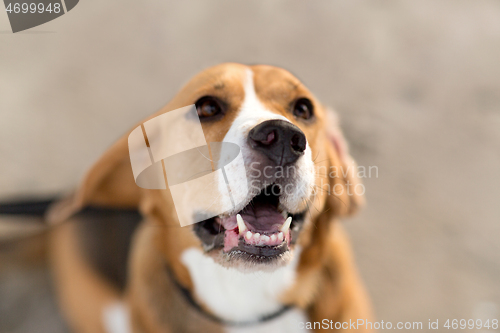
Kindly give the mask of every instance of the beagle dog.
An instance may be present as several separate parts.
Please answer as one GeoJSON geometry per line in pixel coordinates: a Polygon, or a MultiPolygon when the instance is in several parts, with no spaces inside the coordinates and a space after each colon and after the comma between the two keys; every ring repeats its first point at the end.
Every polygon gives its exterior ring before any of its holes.
{"type": "MultiPolygon", "coordinates": [[[[61,306],[71,328],[77,332],[297,332],[353,329],[345,323],[372,319],[370,302],[356,269],[346,233],[337,220],[354,212],[363,202],[363,196],[346,187],[360,184],[355,172],[331,172],[354,167],[333,112],[325,108],[297,78],[284,69],[265,65],[248,66],[228,62],[205,70],[189,81],[165,107],[148,119],[194,104],[207,142],[232,142],[239,146],[247,177],[235,179],[233,189],[246,188],[241,204],[226,212],[186,226],[180,226],[170,189],[143,189],[136,185],[129,156],[128,133],[112,146],[87,173],[77,191],[51,208],[47,216],[54,224],[66,220],[52,232],[50,256],[61,306]]],[[[356,331],[369,332],[369,327],[361,326],[356,331]]]]}

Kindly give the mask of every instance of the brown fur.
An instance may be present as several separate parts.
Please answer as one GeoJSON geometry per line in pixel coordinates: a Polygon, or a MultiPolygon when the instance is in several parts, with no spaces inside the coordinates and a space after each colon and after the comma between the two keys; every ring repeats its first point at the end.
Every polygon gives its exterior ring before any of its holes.
{"type": "MultiPolygon", "coordinates": [[[[221,326],[201,316],[182,299],[172,281],[172,277],[189,290],[193,287],[187,268],[179,261],[182,251],[189,247],[202,247],[189,226],[182,228],[178,225],[169,190],[142,190],[134,183],[128,153],[127,134],[105,153],[89,172],[75,194],[54,207],[49,216],[54,223],[64,220],[87,205],[139,208],[145,220],[135,235],[131,250],[126,292],[121,294],[88,263],[71,240],[77,237],[75,229],[68,223],[54,235],[52,243],[52,256],[62,304],[73,328],[80,332],[102,332],[101,311],[104,305],[123,298],[130,306],[133,325],[138,332],[172,332],[191,331],[220,332],[221,326]],[[182,327],[183,323],[189,323],[190,327],[182,327]]],[[[351,213],[362,203],[363,198],[318,190],[310,205],[308,220],[298,240],[303,249],[298,268],[297,282],[287,293],[283,301],[307,310],[311,321],[320,321],[325,318],[337,321],[371,318],[369,302],[354,265],[347,237],[336,219],[351,213]]],[[[312,155],[317,166],[347,166],[350,160],[338,127],[327,129],[327,111],[302,84],[299,80],[283,69],[263,65],[249,67],[238,64],[223,64],[206,70],[195,77],[165,107],[150,118],[171,110],[191,104],[204,95],[212,95],[228,102],[229,110],[223,120],[202,124],[207,142],[221,141],[229,129],[244,98],[243,84],[247,67],[253,71],[257,96],[268,109],[286,117],[304,132],[312,149],[312,155]],[[290,101],[300,97],[307,97],[314,102],[317,118],[310,124],[299,123],[289,112],[290,101]]],[[[344,186],[347,181],[358,182],[351,178],[317,178],[317,186],[321,187],[321,181],[344,186]]]]}

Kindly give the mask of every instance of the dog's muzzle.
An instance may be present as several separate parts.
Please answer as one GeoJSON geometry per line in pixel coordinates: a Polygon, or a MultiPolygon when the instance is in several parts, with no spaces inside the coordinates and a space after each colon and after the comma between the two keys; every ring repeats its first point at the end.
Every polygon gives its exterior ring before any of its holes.
{"type": "Polygon", "coordinates": [[[286,185],[296,186],[296,178],[300,173],[295,170],[291,170],[289,176],[277,178],[275,170],[282,168],[297,168],[299,160],[305,153],[307,143],[305,135],[298,127],[291,123],[283,120],[274,119],[265,121],[257,125],[250,130],[247,137],[247,144],[252,156],[251,168],[257,175],[249,173],[251,200],[241,210],[229,216],[225,215],[203,221],[195,227],[196,233],[204,243],[206,251],[216,248],[222,248],[225,253],[245,259],[264,261],[276,259],[289,250],[291,245],[294,244],[304,221],[305,211],[291,213],[281,202],[282,196],[287,196],[286,185]],[[264,171],[271,170],[269,174],[264,171]]]}

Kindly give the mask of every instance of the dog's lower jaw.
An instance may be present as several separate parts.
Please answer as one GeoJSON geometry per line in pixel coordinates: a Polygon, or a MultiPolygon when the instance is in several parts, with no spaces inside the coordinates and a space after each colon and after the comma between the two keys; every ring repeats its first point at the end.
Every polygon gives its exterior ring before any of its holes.
{"type": "Polygon", "coordinates": [[[295,255],[295,250],[293,247],[280,254],[272,257],[259,257],[240,250],[233,250],[227,253],[220,250],[215,250],[208,252],[203,253],[212,259],[217,264],[228,269],[234,269],[243,273],[254,273],[259,271],[264,272],[272,272],[277,269],[289,265],[295,255]]]}
{"type": "Polygon", "coordinates": [[[278,237],[274,245],[259,244],[254,244],[253,239],[249,241],[245,237],[246,232],[239,233],[240,226],[233,230],[225,230],[216,222],[207,221],[193,225],[194,234],[199,238],[205,255],[211,258],[218,264],[227,268],[233,268],[245,272],[264,271],[268,272],[287,265],[294,256],[294,250],[302,230],[308,219],[305,212],[304,212],[287,217],[286,234],[281,241],[278,237]],[[229,237],[228,233],[233,233],[230,235],[235,243],[228,247],[226,238],[229,237]]]}

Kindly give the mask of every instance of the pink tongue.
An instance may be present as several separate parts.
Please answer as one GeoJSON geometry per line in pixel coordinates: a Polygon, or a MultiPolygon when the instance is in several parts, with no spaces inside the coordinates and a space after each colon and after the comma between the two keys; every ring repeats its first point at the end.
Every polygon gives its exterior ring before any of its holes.
{"type": "Polygon", "coordinates": [[[247,206],[240,214],[245,222],[247,226],[251,231],[263,233],[273,233],[278,231],[285,221],[284,217],[277,210],[275,206],[269,204],[261,203],[255,203],[247,206]]]}
{"type": "MultiPolygon", "coordinates": [[[[250,204],[239,213],[242,217],[248,229],[255,232],[266,233],[273,233],[278,231],[285,221],[284,217],[277,210],[273,205],[258,203],[250,204]]],[[[236,215],[233,216],[219,219],[218,222],[227,230],[231,230],[237,227],[236,215]]]]}
{"type": "MultiPolygon", "coordinates": [[[[274,205],[267,204],[258,202],[254,202],[245,207],[240,213],[248,229],[252,231],[267,234],[278,232],[285,221],[285,218],[279,213],[274,205]]],[[[225,218],[217,218],[217,221],[226,229],[225,234],[225,242],[224,251],[227,252],[238,245],[239,236],[236,229],[237,227],[236,215],[225,218]]]]}

